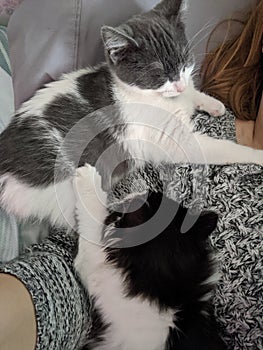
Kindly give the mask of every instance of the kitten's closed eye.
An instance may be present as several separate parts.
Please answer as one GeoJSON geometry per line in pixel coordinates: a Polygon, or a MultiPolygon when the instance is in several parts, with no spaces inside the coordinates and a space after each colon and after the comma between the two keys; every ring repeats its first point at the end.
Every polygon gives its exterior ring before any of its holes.
{"type": "Polygon", "coordinates": [[[152,74],[152,72],[155,72],[161,74],[159,75],[164,75],[165,73],[163,64],[160,62],[154,62],[150,63],[144,62],[140,62],[136,60],[132,61],[132,64],[136,65],[136,67],[142,71],[149,73],[147,74],[152,74]]]}

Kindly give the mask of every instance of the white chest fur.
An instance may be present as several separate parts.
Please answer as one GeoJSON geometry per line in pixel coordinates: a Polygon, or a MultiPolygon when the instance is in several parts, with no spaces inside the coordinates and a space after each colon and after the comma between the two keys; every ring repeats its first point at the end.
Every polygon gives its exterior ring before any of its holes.
{"type": "Polygon", "coordinates": [[[91,295],[96,297],[95,305],[100,311],[104,321],[110,324],[105,337],[106,341],[93,348],[99,350],[163,350],[169,333],[169,328],[174,326],[173,322],[174,318],[174,311],[172,310],[164,313],[160,313],[156,306],[152,305],[148,302],[137,298],[130,299],[125,297],[122,282],[122,277],[119,272],[110,266],[105,264],[105,253],[98,247],[82,239],[76,265],[82,279],[85,283],[91,295]]]}
{"type": "Polygon", "coordinates": [[[195,89],[191,83],[186,90],[179,96],[172,98],[165,98],[156,92],[139,92],[131,87],[119,85],[116,94],[119,101],[123,117],[127,124],[127,129],[122,141],[134,159],[151,161],[159,163],[163,161],[174,161],[173,157],[176,150],[179,155],[178,147],[182,144],[182,139],[188,139],[192,132],[192,126],[190,120],[195,108],[195,89]]]}

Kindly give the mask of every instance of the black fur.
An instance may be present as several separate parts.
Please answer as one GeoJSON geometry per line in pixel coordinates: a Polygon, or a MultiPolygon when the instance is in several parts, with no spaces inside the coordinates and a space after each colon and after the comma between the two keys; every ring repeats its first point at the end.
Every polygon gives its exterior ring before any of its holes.
{"type": "MultiPolygon", "coordinates": [[[[115,226],[122,231],[122,236],[125,240],[126,228],[134,228],[134,234],[144,234],[139,225],[145,223],[155,215],[162,201],[165,201],[166,208],[172,208],[176,214],[172,221],[160,235],[142,245],[123,249],[113,248],[106,248],[107,256],[107,263],[113,265],[122,274],[127,298],[142,297],[155,304],[162,310],[172,309],[180,311],[175,313],[175,323],[176,329],[171,329],[166,346],[166,350],[206,350],[211,349],[222,350],[226,348],[219,336],[212,312],[210,299],[202,300],[207,294],[213,292],[214,285],[205,282],[214,272],[214,266],[211,256],[211,251],[208,241],[209,234],[215,229],[217,222],[217,215],[212,212],[203,212],[190,230],[185,233],[181,233],[181,227],[186,217],[187,210],[175,202],[165,197],[161,193],[150,192],[146,203],[141,206],[138,210],[124,214],[117,212],[112,212],[104,223],[108,225],[115,222],[115,226]]],[[[145,201],[144,196],[138,196],[134,199],[126,202],[129,208],[139,201],[145,201]]],[[[110,238],[114,238],[113,231],[110,238]]]]}

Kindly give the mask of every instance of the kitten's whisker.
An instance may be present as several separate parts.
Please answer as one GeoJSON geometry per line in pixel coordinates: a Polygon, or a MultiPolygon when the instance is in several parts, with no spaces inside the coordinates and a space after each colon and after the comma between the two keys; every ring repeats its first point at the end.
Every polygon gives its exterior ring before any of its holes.
{"type": "Polygon", "coordinates": [[[195,43],[194,42],[194,41],[197,37],[199,35],[204,31],[211,27],[215,25],[214,23],[208,23],[212,21],[210,20],[188,41],[188,43],[183,51],[183,55],[185,55],[190,48],[191,52],[195,47],[207,38],[210,34],[210,32],[207,33],[203,36],[195,43]],[[192,46],[193,42],[195,44],[192,46]]]}
{"type": "Polygon", "coordinates": [[[209,55],[211,53],[209,52],[202,52],[204,53],[199,53],[194,56],[196,57],[203,56],[201,57],[209,55]]]}
{"type": "Polygon", "coordinates": [[[211,19],[205,24],[203,26],[193,37],[189,40],[187,45],[186,48],[189,48],[190,46],[194,41],[199,34],[213,26],[215,26],[216,23],[210,23],[216,19],[214,18],[213,18],[211,19]]]}
{"type": "Polygon", "coordinates": [[[193,49],[197,46],[203,41],[210,35],[210,33],[206,33],[204,37],[203,37],[194,44],[191,48],[191,50],[195,50],[193,49]]]}

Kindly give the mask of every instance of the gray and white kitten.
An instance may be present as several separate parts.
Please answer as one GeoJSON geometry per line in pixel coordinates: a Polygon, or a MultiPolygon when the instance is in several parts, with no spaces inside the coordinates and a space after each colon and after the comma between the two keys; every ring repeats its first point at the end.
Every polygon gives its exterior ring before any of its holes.
{"type": "Polygon", "coordinates": [[[18,110],[8,127],[0,136],[0,202],[2,207],[21,218],[35,217],[41,220],[46,218],[55,226],[74,225],[74,211],[75,199],[72,187],[72,177],[76,168],[87,163],[95,166],[107,181],[114,168],[117,179],[131,167],[136,167],[148,161],[157,165],[161,162],[182,162],[219,164],[240,162],[263,164],[263,152],[240,146],[228,141],[218,140],[194,132],[190,119],[195,109],[202,109],[215,116],[224,114],[225,109],[222,103],[196,90],[191,75],[194,65],[193,59],[186,36],[183,20],[186,4],[181,0],[164,0],[151,11],[134,17],[118,28],[102,27],[102,34],[107,62],[98,67],[85,69],[65,75],[58,81],[49,84],[38,92],[18,110]]]}

